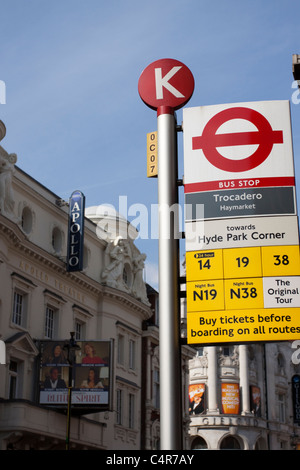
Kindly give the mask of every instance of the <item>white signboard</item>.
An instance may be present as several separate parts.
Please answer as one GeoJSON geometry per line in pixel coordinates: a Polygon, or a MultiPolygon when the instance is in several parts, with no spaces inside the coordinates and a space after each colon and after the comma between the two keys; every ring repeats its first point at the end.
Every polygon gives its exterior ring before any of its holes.
{"type": "Polygon", "coordinates": [[[238,103],[188,108],[183,109],[184,149],[184,170],[185,192],[206,191],[217,189],[237,189],[274,186],[294,186],[294,174],[291,129],[289,101],[269,101],[264,102],[238,103]]]}
{"type": "Polygon", "coordinates": [[[240,247],[263,246],[286,245],[296,245],[299,243],[298,224],[298,220],[297,216],[285,216],[283,224],[282,217],[265,217],[241,218],[218,220],[186,222],[185,227],[186,251],[191,251],[213,249],[235,248],[240,247]]]}
{"type": "Polygon", "coordinates": [[[199,344],[214,344],[223,342],[272,341],[296,339],[299,335],[300,287],[300,265],[299,240],[289,102],[285,101],[242,103],[183,109],[184,148],[185,225],[187,298],[187,333],[188,343],[199,344]]]}

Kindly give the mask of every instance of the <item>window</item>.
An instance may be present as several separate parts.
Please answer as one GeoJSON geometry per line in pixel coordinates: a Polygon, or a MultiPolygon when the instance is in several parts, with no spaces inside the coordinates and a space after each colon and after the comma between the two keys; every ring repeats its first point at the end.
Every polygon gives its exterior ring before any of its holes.
{"type": "Polygon", "coordinates": [[[45,314],[44,327],[44,331],[45,337],[50,339],[54,339],[58,337],[59,326],[61,315],[63,303],[65,302],[61,297],[47,289],[44,292],[44,310],[45,314]]]}
{"type": "Polygon", "coordinates": [[[12,319],[13,323],[19,326],[25,326],[26,321],[27,301],[27,295],[17,291],[14,292],[13,307],[13,315],[12,319]]]}
{"type": "Polygon", "coordinates": [[[24,304],[23,299],[23,295],[17,292],[14,293],[13,313],[13,322],[18,325],[21,325],[22,321],[23,306],[24,304]]]}
{"type": "Polygon", "coordinates": [[[79,306],[74,304],[72,308],[73,309],[74,325],[75,338],[78,342],[79,341],[85,340],[89,326],[89,321],[93,316],[88,310],[79,306]]]}
{"type": "Polygon", "coordinates": [[[83,324],[81,322],[77,321],[75,321],[75,339],[78,341],[83,339],[83,324]]]}
{"type": "Polygon", "coordinates": [[[159,371],[158,369],[154,369],[153,374],[153,389],[154,407],[156,408],[160,408],[160,390],[159,375],[159,371]]]}
{"type": "Polygon", "coordinates": [[[135,397],[133,394],[129,394],[129,428],[132,429],[134,428],[134,424],[135,408],[135,397]]]}
{"type": "Polygon", "coordinates": [[[33,224],[33,216],[32,212],[30,208],[26,206],[23,210],[22,213],[21,220],[21,224],[22,228],[26,234],[30,234],[31,230],[32,232],[33,224]]]}
{"type": "Polygon", "coordinates": [[[237,437],[233,436],[227,436],[223,438],[223,439],[220,446],[220,449],[241,449],[242,447],[237,437]]]}
{"type": "Polygon", "coordinates": [[[124,336],[120,334],[118,336],[118,340],[117,349],[118,347],[117,353],[117,357],[118,363],[124,365],[124,336]]]}
{"type": "Polygon", "coordinates": [[[204,348],[202,347],[198,347],[200,348],[196,348],[196,357],[202,357],[204,354],[204,348]]]}
{"type": "Polygon", "coordinates": [[[199,436],[195,438],[192,443],[192,450],[205,449],[209,448],[208,447],[206,441],[201,437],[199,436]]]}
{"type": "Polygon", "coordinates": [[[117,391],[117,407],[116,418],[117,424],[122,425],[123,417],[123,402],[122,404],[123,398],[123,391],[119,389],[117,391]]]}
{"type": "Polygon", "coordinates": [[[52,231],[52,248],[53,248],[55,253],[58,254],[60,254],[62,249],[63,243],[63,236],[62,232],[58,227],[54,227],[52,231]]]}
{"type": "Polygon", "coordinates": [[[278,394],[278,398],[279,412],[279,421],[282,423],[286,422],[285,421],[285,395],[283,394],[278,394]]]}
{"type": "Polygon", "coordinates": [[[17,398],[17,388],[18,382],[17,384],[18,374],[18,362],[14,360],[11,360],[9,366],[9,399],[13,399],[17,398]]]}
{"type": "Polygon", "coordinates": [[[135,370],[135,359],[136,349],[136,345],[135,341],[131,340],[129,340],[129,368],[133,370],[135,370]]]}
{"type": "Polygon", "coordinates": [[[13,326],[17,326],[23,329],[27,327],[29,316],[30,309],[31,295],[32,291],[36,286],[32,281],[22,276],[15,272],[11,273],[12,285],[12,303],[11,322],[13,326]]]}
{"type": "Polygon", "coordinates": [[[139,356],[139,335],[138,331],[124,323],[120,322],[117,322],[117,339],[115,343],[116,353],[116,360],[117,364],[120,368],[128,370],[132,374],[136,374],[137,369],[139,369],[140,365],[138,354],[139,356]]]}
{"type": "Polygon", "coordinates": [[[56,316],[54,308],[50,307],[51,306],[46,306],[45,328],[45,336],[50,339],[53,339],[55,336],[55,318],[56,316]]]}

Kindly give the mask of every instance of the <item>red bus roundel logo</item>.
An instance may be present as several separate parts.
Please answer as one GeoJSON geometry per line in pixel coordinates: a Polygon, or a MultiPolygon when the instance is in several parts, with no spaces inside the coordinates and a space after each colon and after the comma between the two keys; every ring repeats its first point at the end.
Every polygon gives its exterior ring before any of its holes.
{"type": "Polygon", "coordinates": [[[266,160],[275,144],[283,143],[283,132],[279,130],[273,130],[268,120],[261,114],[253,109],[242,107],[236,107],[223,110],[211,118],[206,125],[203,130],[202,136],[192,137],[192,146],[193,150],[202,149],[207,160],[214,166],[222,170],[232,172],[239,172],[248,171],[258,166],[266,160]],[[247,158],[233,159],[227,158],[221,155],[217,148],[229,146],[248,145],[254,144],[258,145],[257,149],[247,158]],[[219,127],[226,122],[233,119],[243,119],[252,123],[257,129],[257,131],[217,134],[219,127]]]}

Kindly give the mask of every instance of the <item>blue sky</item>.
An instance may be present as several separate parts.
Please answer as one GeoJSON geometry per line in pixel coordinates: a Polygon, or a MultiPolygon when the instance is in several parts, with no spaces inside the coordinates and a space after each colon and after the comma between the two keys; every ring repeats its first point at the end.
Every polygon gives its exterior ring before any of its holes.
{"type": "MultiPolygon", "coordinates": [[[[139,97],[137,89],[139,76],[145,67],[156,60],[167,57],[182,61],[193,73],[195,80],[195,92],[187,106],[195,106],[250,101],[279,100],[291,100],[293,92],[292,54],[300,53],[298,2],[291,0],[238,0],[153,0],[149,2],[138,0],[51,0],[1,0],[0,57],[0,79],[6,83],[6,104],[0,104],[0,119],[6,124],[7,134],[1,144],[5,149],[18,155],[18,166],[67,201],[73,190],[80,189],[85,193],[87,206],[110,203],[118,210],[120,196],[127,196],[128,206],[139,203],[148,206],[157,203],[157,180],[146,178],[146,134],[156,129],[156,113],[145,106],[139,97]]],[[[156,270],[158,259],[157,240],[137,240],[138,247],[147,255],[146,280],[156,287],[156,270]]],[[[300,174],[300,104],[291,102],[295,164],[298,186],[300,174]]],[[[183,167],[182,149],[179,145],[179,177],[183,167]]],[[[181,109],[177,115],[180,124],[182,115],[181,109]]]]}

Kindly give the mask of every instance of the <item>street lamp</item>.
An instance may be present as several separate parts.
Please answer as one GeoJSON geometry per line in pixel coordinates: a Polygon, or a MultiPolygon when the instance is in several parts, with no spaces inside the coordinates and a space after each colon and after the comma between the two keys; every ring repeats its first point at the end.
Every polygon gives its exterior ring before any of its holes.
{"type": "Polygon", "coordinates": [[[66,445],[66,450],[69,450],[70,436],[70,431],[71,409],[72,394],[73,380],[73,365],[76,361],[76,351],[81,349],[79,345],[78,346],[74,337],[75,333],[70,331],[70,338],[69,342],[64,345],[62,350],[67,351],[67,359],[70,366],[69,369],[68,393],[67,421],[66,445]]]}
{"type": "Polygon", "coordinates": [[[300,87],[300,55],[294,54],[293,55],[293,74],[294,78],[298,83],[299,89],[300,87]]]}

